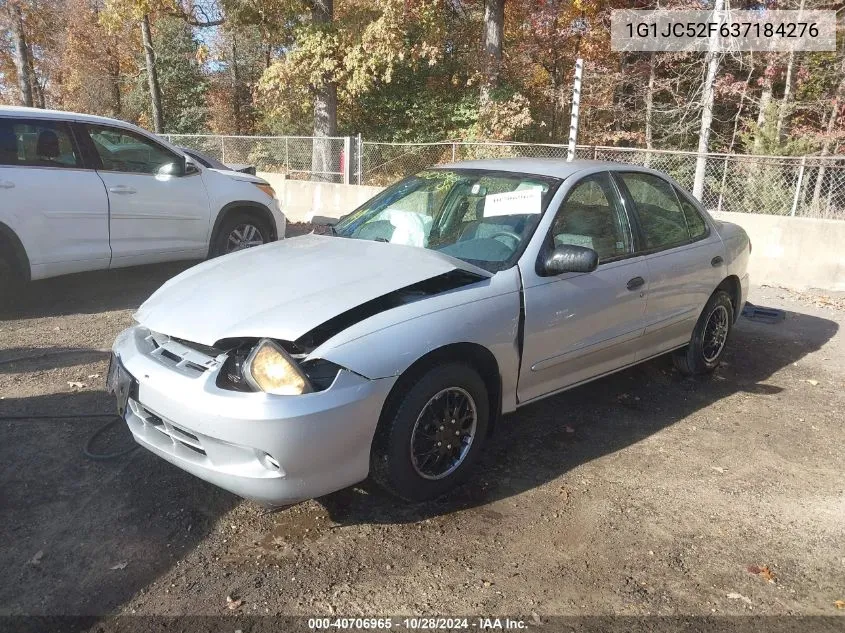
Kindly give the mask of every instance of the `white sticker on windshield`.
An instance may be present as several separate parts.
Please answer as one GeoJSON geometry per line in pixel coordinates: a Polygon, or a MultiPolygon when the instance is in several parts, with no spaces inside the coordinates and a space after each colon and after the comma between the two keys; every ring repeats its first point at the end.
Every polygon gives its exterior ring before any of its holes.
{"type": "Polygon", "coordinates": [[[483,213],[484,217],[491,217],[518,214],[540,214],[542,205],[542,190],[538,188],[529,189],[488,195],[485,198],[485,204],[483,213]]]}

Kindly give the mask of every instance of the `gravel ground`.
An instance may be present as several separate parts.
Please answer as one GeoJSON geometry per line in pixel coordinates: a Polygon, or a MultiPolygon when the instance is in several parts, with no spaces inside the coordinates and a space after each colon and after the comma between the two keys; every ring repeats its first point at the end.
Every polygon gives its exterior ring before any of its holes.
{"type": "MultiPolygon", "coordinates": [[[[271,514],[194,478],[141,449],[109,463],[83,458],[85,441],[106,419],[85,416],[111,413],[113,404],[102,390],[110,344],[142,300],[184,264],[73,276],[32,284],[13,311],[0,318],[0,570],[0,614],[369,614],[520,614],[528,618],[566,615],[845,614],[835,603],[845,599],[845,461],[842,424],[845,414],[845,302],[839,297],[754,287],[752,302],[788,310],[786,321],[772,325],[741,318],[722,367],[709,379],[683,380],[665,357],[536,404],[506,418],[489,445],[476,478],[448,498],[419,506],[402,505],[367,484],[271,514]],[[57,415],[81,414],[73,419],[37,419],[57,415]]],[[[129,445],[128,432],[121,428],[102,440],[101,450],[129,445]]]]}

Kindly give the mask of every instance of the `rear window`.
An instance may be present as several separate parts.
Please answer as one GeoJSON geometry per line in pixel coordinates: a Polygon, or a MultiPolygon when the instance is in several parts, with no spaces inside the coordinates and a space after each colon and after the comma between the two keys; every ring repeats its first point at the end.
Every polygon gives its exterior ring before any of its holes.
{"type": "Polygon", "coordinates": [[[690,234],[685,216],[680,206],[672,185],[657,176],[648,173],[629,172],[619,174],[634,202],[645,242],[645,250],[656,250],[670,248],[690,241],[690,234]]]}
{"type": "Polygon", "coordinates": [[[81,160],[68,125],[60,121],[39,121],[5,118],[0,118],[0,165],[63,168],[76,168],[81,166],[81,160]]]}
{"type": "Polygon", "coordinates": [[[698,210],[692,202],[687,198],[685,194],[676,188],[675,190],[680,203],[689,228],[691,240],[696,240],[702,238],[707,235],[707,226],[705,221],[698,210]]]}

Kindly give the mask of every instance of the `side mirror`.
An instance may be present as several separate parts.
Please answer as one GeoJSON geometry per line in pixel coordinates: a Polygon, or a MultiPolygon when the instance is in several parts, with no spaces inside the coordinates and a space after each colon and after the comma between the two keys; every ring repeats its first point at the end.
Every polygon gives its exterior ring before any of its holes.
{"type": "Polygon", "coordinates": [[[553,276],[565,273],[588,273],[593,271],[597,268],[599,260],[598,252],[590,248],[574,245],[559,245],[548,255],[543,263],[542,271],[545,276],[553,276]]]}
{"type": "Polygon", "coordinates": [[[184,163],[183,175],[187,176],[196,174],[200,173],[200,169],[193,160],[185,156],[184,163]]]}

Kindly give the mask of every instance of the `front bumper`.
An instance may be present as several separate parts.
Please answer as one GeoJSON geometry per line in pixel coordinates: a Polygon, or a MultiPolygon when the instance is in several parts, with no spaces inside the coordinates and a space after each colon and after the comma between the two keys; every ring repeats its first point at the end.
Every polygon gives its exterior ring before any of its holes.
{"type": "Polygon", "coordinates": [[[219,364],[204,370],[196,363],[180,366],[161,355],[151,354],[154,347],[145,328],[135,326],[120,333],[112,350],[139,384],[129,400],[125,419],[137,443],[182,469],[238,495],[269,506],[280,506],[323,495],[362,481],[368,475],[370,448],[381,409],[395,378],[371,380],[342,369],[333,384],[324,391],[296,396],[277,396],[261,393],[243,393],[220,389],[215,385],[219,364]]]}
{"type": "Polygon", "coordinates": [[[271,208],[272,213],[276,227],[277,240],[283,240],[286,236],[286,217],[281,208],[281,204],[278,199],[274,198],[271,208]]]}

